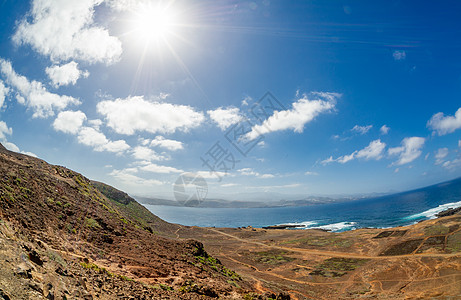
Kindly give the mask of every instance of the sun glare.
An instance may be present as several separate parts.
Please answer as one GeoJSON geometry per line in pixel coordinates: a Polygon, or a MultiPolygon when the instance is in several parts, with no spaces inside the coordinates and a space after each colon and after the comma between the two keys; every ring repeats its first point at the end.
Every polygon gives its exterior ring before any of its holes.
{"type": "Polygon", "coordinates": [[[157,42],[161,40],[165,41],[168,37],[174,33],[175,21],[175,14],[169,7],[146,6],[141,8],[136,14],[136,18],[133,29],[140,41],[146,43],[157,42]]]}
{"type": "Polygon", "coordinates": [[[132,8],[126,20],[126,30],[124,35],[129,37],[133,43],[129,43],[136,52],[138,63],[138,68],[133,80],[133,89],[136,90],[140,81],[149,82],[154,69],[153,66],[157,67],[159,63],[163,65],[175,61],[200,90],[198,83],[181,57],[181,46],[186,44],[190,46],[195,47],[188,34],[191,30],[199,27],[196,22],[194,12],[190,7],[182,5],[178,5],[175,0],[155,0],[146,0],[132,8]]]}

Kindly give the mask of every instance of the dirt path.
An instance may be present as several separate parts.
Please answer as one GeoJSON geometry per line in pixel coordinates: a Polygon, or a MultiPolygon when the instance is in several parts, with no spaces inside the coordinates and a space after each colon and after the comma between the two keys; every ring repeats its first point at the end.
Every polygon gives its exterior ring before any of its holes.
{"type": "Polygon", "coordinates": [[[272,245],[268,245],[264,243],[240,238],[234,235],[223,232],[216,229],[211,228],[207,228],[208,230],[219,234],[239,241],[245,243],[257,245],[270,248],[300,253],[305,254],[325,256],[332,257],[349,258],[362,259],[396,259],[410,257],[452,257],[461,256],[461,253],[444,254],[432,253],[425,253],[417,254],[415,253],[402,255],[384,256],[377,256],[363,255],[357,254],[323,250],[305,249],[285,247],[272,245]]]}
{"type": "MultiPolygon", "coordinates": [[[[332,285],[352,283],[363,283],[363,280],[352,280],[350,279],[342,281],[322,282],[315,282],[305,281],[288,278],[270,271],[263,271],[252,265],[244,262],[242,262],[223,253],[220,253],[219,255],[236,263],[240,264],[249,268],[256,272],[275,277],[289,281],[295,282],[300,284],[317,285],[332,285]]],[[[411,280],[413,282],[418,282],[436,280],[451,277],[461,276],[460,274],[449,274],[447,275],[439,276],[416,279],[406,278],[380,279],[372,280],[368,283],[381,282],[396,282],[407,281],[411,280]]]]}
{"type": "Polygon", "coordinates": [[[179,227],[174,233],[176,235],[176,239],[181,239],[179,233],[179,232],[182,228],[183,227],[179,227]]]}

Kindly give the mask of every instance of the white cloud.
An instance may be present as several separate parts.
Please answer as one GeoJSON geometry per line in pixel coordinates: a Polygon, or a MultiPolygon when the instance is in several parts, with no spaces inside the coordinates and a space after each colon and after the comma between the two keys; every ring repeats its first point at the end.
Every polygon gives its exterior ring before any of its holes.
{"type": "Polygon", "coordinates": [[[245,96],[243,100],[241,101],[241,105],[244,106],[248,106],[251,101],[253,101],[253,99],[249,96],[245,96]]]}
{"type": "Polygon", "coordinates": [[[137,8],[141,5],[147,1],[143,0],[106,0],[106,3],[113,9],[120,11],[124,11],[133,10],[137,8]]]}
{"type": "Polygon", "coordinates": [[[7,95],[8,95],[9,91],[9,88],[5,86],[1,80],[0,81],[0,108],[2,108],[7,95]]]}
{"type": "Polygon", "coordinates": [[[388,125],[383,125],[380,129],[380,133],[383,135],[387,135],[389,133],[390,127],[386,126],[388,125]]]}
{"type": "Polygon", "coordinates": [[[58,88],[57,87],[71,84],[75,85],[77,81],[81,76],[85,78],[89,76],[89,72],[87,71],[83,72],[78,69],[78,64],[73,61],[66,64],[60,66],[56,65],[46,68],[45,71],[48,76],[51,80],[54,87],[58,88]]]}
{"type": "Polygon", "coordinates": [[[308,175],[316,176],[319,175],[317,172],[307,171],[303,174],[308,175]]]}
{"type": "Polygon", "coordinates": [[[337,158],[336,161],[342,164],[344,164],[354,159],[355,159],[355,154],[356,156],[357,151],[354,151],[354,152],[348,155],[345,155],[337,158]]]}
{"type": "Polygon", "coordinates": [[[4,147],[8,150],[11,151],[16,152],[37,158],[38,156],[35,154],[31,152],[25,151],[21,151],[14,143],[8,142],[3,142],[4,147]]]}
{"type": "Polygon", "coordinates": [[[299,183],[292,183],[294,184],[276,185],[266,185],[252,186],[248,186],[245,188],[260,189],[268,190],[275,189],[294,188],[300,187],[303,185],[299,183]]]}
{"type": "Polygon", "coordinates": [[[189,106],[155,102],[150,102],[139,96],[123,99],[119,99],[112,101],[106,100],[97,104],[97,111],[105,116],[108,126],[114,129],[117,133],[131,135],[138,131],[146,131],[152,133],[172,133],[178,130],[187,132],[189,129],[197,127],[204,121],[204,116],[202,112],[196,112],[193,108],[189,106]]]}
{"type": "Polygon", "coordinates": [[[6,135],[12,135],[13,131],[12,132],[12,128],[8,127],[6,123],[4,121],[0,121],[0,140],[2,140],[2,141],[6,140],[6,135]]]}
{"type": "Polygon", "coordinates": [[[99,130],[99,129],[103,122],[99,119],[92,119],[94,120],[89,120],[88,123],[89,124],[94,128],[98,130],[99,130]]]}
{"type": "Polygon", "coordinates": [[[248,176],[253,176],[264,179],[270,178],[274,178],[275,176],[272,174],[260,174],[260,173],[255,171],[251,168],[244,168],[237,170],[241,175],[248,176]]]}
{"type": "Polygon", "coordinates": [[[4,77],[6,83],[17,90],[19,94],[16,97],[19,103],[24,105],[34,110],[33,117],[36,118],[46,118],[54,115],[54,109],[59,110],[65,109],[68,105],[81,103],[78,99],[68,96],[60,95],[48,92],[46,88],[39,82],[35,81],[30,81],[25,77],[17,74],[13,69],[11,63],[0,58],[0,72],[4,77]]]}
{"type": "Polygon", "coordinates": [[[139,166],[139,170],[148,172],[159,173],[169,174],[172,173],[183,173],[184,171],[173,167],[158,165],[153,163],[149,163],[145,165],[140,167],[139,166]]]}
{"type": "Polygon", "coordinates": [[[446,116],[441,112],[434,114],[428,122],[427,127],[433,130],[433,133],[437,132],[439,136],[451,133],[460,128],[461,128],[461,107],[456,112],[454,116],[446,116]]]}
{"type": "Polygon", "coordinates": [[[150,161],[154,160],[157,161],[163,160],[167,160],[168,158],[159,154],[150,148],[143,146],[138,146],[133,149],[133,157],[139,160],[150,161]]]}
{"type": "Polygon", "coordinates": [[[10,151],[16,152],[20,152],[20,151],[19,147],[15,145],[16,144],[9,142],[5,141],[2,143],[5,148],[10,151]]]}
{"type": "Polygon", "coordinates": [[[217,124],[220,129],[224,131],[225,130],[232,125],[237,123],[242,119],[239,108],[231,108],[233,107],[223,108],[221,107],[214,110],[208,110],[207,113],[213,121],[217,124]]]}
{"type": "MultiPolygon", "coordinates": [[[[123,140],[110,141],[103,133],[99,131],[99,126],[89,127],[84,127],[83,123],[86,119],[86,115],[80,111],[65,111],[59,113],[53,124],[55,130],[77,135],[77,139],[79,143],[88,146],[93,147],[95,151],[99,152],[106,151],[120,154],[121,153],[129,149],[131,147],[123,140]]],[[[90,122],[89,123],[97,124],[100,122],[90,122]]],[[[101,121],[99,120],[91,120],[94,121],[101,121]]]]}
{"type": "Polygon", "coordinates": [[[350,130],[353,132],[359,133],[359,134],[363,135],[367,133],[373,126],[373,125],[362,126],[356,125],[350,130]]]}
{"type": "Polygon", "coordinates": [[[162,136],[158,136],[153,140],[151,141],[150,145],[154,147],[157,146],[173,151],[181,150],[185,147],[183,147],[183,143],[179,141],[168,139],[166,139],[162,136]]]}
{"type": "Polygon", "coordinates": [[[444,159],[449,153],[449,152],[448,148],[439,148],[436,153],[435,156],[436,160],[435,164],[438,165],[443,163],[444,159]]]}
{"type": "Polygon", "coordinates": [[[149,139],[145,139],[141,137],[138,138],[139,143],[143,146],[148,146],[151,142],[151,140],[149,139]]]}
{"type": "Polygon", "coordinates": [[[262,135],[270,132],[291,129],[295,132],[302,133],[305,124],[311,121],[317,116],[322,113],[330,111],[335,108],[335,100],[341,95],[334,93],[313,93],[313,95],[327,100],[315,99],[317,100],[309,100],[306,95],[292,104],[292,110],[276,111],[260,125],[253,126],[251,131],[246,136],[249,140],[253,140],[262,135]]]}
{"type": "Polygon", "coordinates": [[[335,161],[331,155],[330,157],[329,157],[326,159],[321,161],[320,163],[324,165],[331,163],[335,161]]]}
{"type": "Polygon", "coordinates": [[[272,174],[261,174],[261,175],[257,177],[265,179],[269,178],[273,178],[276,177],[272,174]]]}
{"type": "Polygon", "coordinates": [[[118,61],[122,53],[122,48],[120,40],[116,37],[110,35],[107,29],[94,25],[93,17],[95,7],[101,4],[103,0],[81,0],[77,1],[59,0],[33,0],[30,13],[19,23],[16,32],[13,37],[13,41],[17,44],[29,44],[36,51],[41,54],[49,56],[52,61],[63,61],[74,59],[86,61],[90,63],[101,62],[109,64],[118,61]]]}
{"type": "Polygon", "coordinates": [[[80,131],[78,135],[78,141],[82,144],[89,146],[94,146],[94,147],[103,145],[107,143],[108,141],[105,135],[102,133],[90,127],[85,127],[80,130],[80,131]]]}
{"type": "Polygon", "coordinates": [[[122,170],[118,170],[114,169],[109,175],[115,178],[121,182],[128,185],[145,187],[151,185],[163,185],[164,183],[158,180],[154,179],[147,179],[134,175],[131,170],[127,169],[122,170]]]}
{"type": "Polygon", "coordinates": [[[388,155],[399,155],[399,159],[392,164],[396,165],[403,165],[411,162],[418,158],[422,153],[421,149],[425,142],[425,138],[419,137],[408,137],[403,139],[401,143],[403,145],[400,147],[395,147],[388,150],[388,155]]]}
{"type": "Polygon", "coordinates": [[[250,176],[255,176],[260,174],[256,172],[252,169],[250,168],[244,168],[237,170],[241,175],[250,176]]]}
{"type": "Polygon", "coordinates": [[[386,146],[386,144],[379,139],[371,142],[368,146],[361,150],[357,152],[356,157],[359,158],[363,158],[367,160],[373,159],[378,160],[382,158],[382,154],[386,146]]]}
{"type": "Polygon", "coordinates": [[[404,60],[406,57],[406,52],[402,50],[396,50],[393,52],[393,56],[394,60],[404,60]]]}
{"type": "Polygon", "coordinates": [[[131,147],[123,140],[118,140],[114,141],[108,141],[107,144],[100,146],[95,148],[95,150],[101,152],[101,151],[105,151],[117,153],[121,153],[129,149],[131,147]]]}
{"type": "Polygon", "coordinates": [[[106,136],[102,133],[95,129],[91,127],[83,127],[78,133],[78,139],[79,143],[89,146],[94,148],[94,150],[99,152],[106,151],[110,152],[121,153],[129,149],[130,147],[126,142],[122,140],[112,141],[108,140],[106,136]]]}
{"type": "Polygon", "coordinates": [[[450,161],[447,161],[442,164],[443,167],[449,170],[457,169],[461,167],[461,159],[459,158],[457,158],[450,161]]]}
{"type": "Polygon", "coordinates": [[[205,179],[217,179],[221,178],[225,176],[229,176],[229,174],[225,172],[217,171],[214,172],[210,171],[199,171],[194,173],[204,178],[205,179]]]}
{"type": "Polygon", "coordinates": [[[6,135],[12,135],[13,131],[12,128],[8,127],[6,123],[4,121],[0,121],[0,141],[5,148],[10,151],[17,152],[31,156],[36,157],[37,157],[37,155],[31,152],[20,151],[19,147],[13,143],[7,141],[6,135]]]}
{"type": "Polygon", "coordinates": [[[459,140],[458,143],[458,147],[461,148],[461,140],[459,140]]]}
{"type": "Polygon", "coordinates": [[[79,131],[82,126],[84,120],[86,120],[86,116],[83,112],[79,111],[64,111],[59,113],[53,124],[54,130],[61,131],[66,133],[75,134],[79,131]]]}
{"type": "Polygon", "coordinates": [[[373,141],[366,147],[360,150],[357,150],[348,155],[344,155],[339,157],[334,160],[332,156],[320,162],[324,165],[329,163],[336,162],[344,164],[355,159],[362,159],[369,160],[373,159],[376,160],[380,160],[385,149],[386,144],[379,139],[373,141]]]}
{"type": "Polygon", "coordinates": [[[221,187],[232,187],[237,186],[240,184],[232,183],[227,183],[225,184],[221,184],[221,187]]]}

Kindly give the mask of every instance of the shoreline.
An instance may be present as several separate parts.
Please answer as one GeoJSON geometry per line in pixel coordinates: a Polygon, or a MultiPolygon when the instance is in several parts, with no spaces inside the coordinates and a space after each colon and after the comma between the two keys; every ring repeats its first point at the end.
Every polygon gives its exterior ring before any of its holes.
{"type": "MultiPolygon", "coordinates": [[[[385,229],[397,227],[404,227],[413,225],[427,220],[436,219],[457,214],[461,214],[461,206],[453,208],[449,208],[435,214],[435,217],[427,217],[423,219],[414,222],[410,224],[397,226],[387,227],[357,227],[342,231],[351,231],[361,229],[385,229]]],[[[328,232],[343,232],[324,228],[332,225],[339,224],[337,223],[324,225],[316,227],[307,227],[306,225],[299,223],[301,224],[286,223],[288,224],[279,224],[261,227],[264,229],[272,230],[276,229],[293,230],[306,230],[311,229],[320,230],[328,232]]],[[[344,223],[354,223],[350,225],[354,225],[357,223],[351,222],[341,222],[344,223]]]]}
{"type": "MultiPolygon", "coordinates": [[[[267,220],[254,220],[250,218],[244,218],[235,222],[231,221],[221,222],[206,222],[203,224],[198,220],[181,220],[176,217],[177,213],[171,214],[169,219],[167,215],[162,216],[160,212],[152,209],[157,206],[146,205],[151,212],[163,218],[169,222],[184,225],[203,227],[211,227],[234,228],[245,227],[260,228],[270,230],[278,229],[291,230],[299,230],[314,229],[331,232],[336,232],[353,231],[359,229],[366,228],[383,229],[413,225],[422,221],[428,220],[455,214],[461,212],[461,201],[457,202],[452,202],[438,205],[436,204],[431,208],[423,207],[418,213],[414,212],[409,215],[403,215],[394,220],[389,221],[384,217],[377,216],[374,220],[369,220],[357,217],[351,215],[349,220],[339,218],[335,220],[330,218],[325,219],[320,216],[316,219],[315,215],[305,217],[313,221],[302,221],[292,222],[289,217],[281,218],[281,220],[267,218],[267,220]],[[287,220],[288,218],[288,222],[283,222],[287,220]]],[[[219,208],[215,208],[218,212],[211,211],[212,214],[220,213],[223,209],[219,208]]],[[[232,214],[228,215],[226,214],[226,218],[232,220],[232,214]]],[[[182,212],[180,207],[178,212],[182,212]]]]}

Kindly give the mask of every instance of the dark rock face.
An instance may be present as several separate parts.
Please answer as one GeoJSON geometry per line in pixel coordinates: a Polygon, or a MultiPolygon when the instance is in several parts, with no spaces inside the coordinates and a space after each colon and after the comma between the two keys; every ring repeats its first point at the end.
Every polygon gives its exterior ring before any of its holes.
{"type": "Polygon", "coordinates": [[[271,226],[261,227],[264,229],[284,229],[297,228],[301,228],[306,226],[304,225],[275,225],[271,226]]]}
{"type": "Polygon", "coordinates": [[[457,207],[459,208],[451,208],[447,210],[441,212],[436,215],[436,217],[442,217],[449,216],[457,214],[461,214],[461,207],[457,207]]]}

